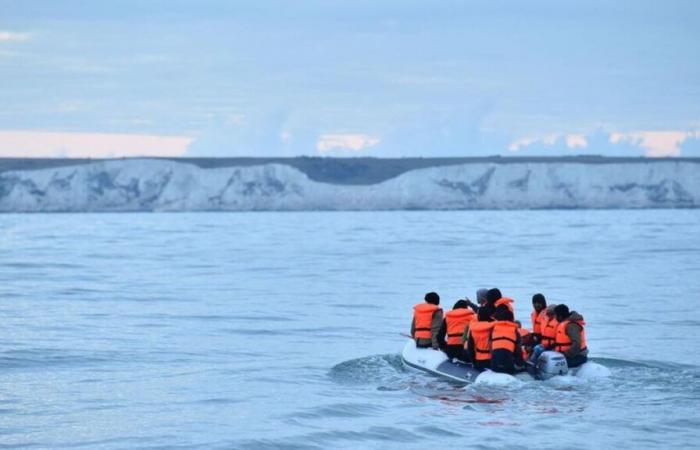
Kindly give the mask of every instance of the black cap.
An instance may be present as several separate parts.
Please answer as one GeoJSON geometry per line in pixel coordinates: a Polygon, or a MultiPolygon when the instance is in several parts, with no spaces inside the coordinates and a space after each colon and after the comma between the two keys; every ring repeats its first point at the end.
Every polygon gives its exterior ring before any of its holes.
{"type": "Polygon", "coordinates": [[[547,305],[546,300],[544,295],[540,293],[536,293],[538,294],[533,295],[532,300],[532,304],[539,303],[543,304],[546,308],[547,305]]]}
{"type": "Polygon", "coordinates": [[[430,292],[426,294],[425,295],[424,300],[428,303],[436,305],[439,305],[440,299],[440,298],[438,294],[434,292],[430,292]]]}
{"type": "Polygon", "coordinates": [[[463,300],[459,300],[454,304],[453,309],[464,309],[468,308],[468,305],[466,301],[466,300],[461,299],[463,300]]]}
{"type": "Polygon", "coordinates": [[[502,296],[501,291],[497,288],[491,288],[487,293],[487,303],[493,305],[498,299],[502,298],[502,296]]]}
{"type": "Polygon", "coordinates": [[[569,317],[570,313],[568,306],[564,304],[559,304],[554,308],[555,317],[556,317],[558,321],[560,318],[565,319],[569,317]]]}
{"type": "Polygon", "coordinates": [[[502,321],[512,321],[514,318],[513,314],[507,306],[503,305],[499,305],[496,309],[494,314],[494,318],[497,320],[502,321]]]}

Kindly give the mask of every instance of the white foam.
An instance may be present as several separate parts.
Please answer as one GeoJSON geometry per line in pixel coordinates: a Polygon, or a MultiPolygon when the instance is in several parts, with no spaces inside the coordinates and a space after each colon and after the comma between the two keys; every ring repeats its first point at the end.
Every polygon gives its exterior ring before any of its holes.
{"type": "Polygon", "coordinates": [[[600,364],[593,362],[589,361],[580,366],[576,371],[576,378],[587,379],[607,378],[611,376],[611,371],[606,367],[600,364]]]}
{"type": "Polygon", "coordinates": [[[487,370],[478,375],[474,383],[477,385],[504,386],[519,385],[524,382],[515,377],[509,374],[499,373],[487,370]]]}

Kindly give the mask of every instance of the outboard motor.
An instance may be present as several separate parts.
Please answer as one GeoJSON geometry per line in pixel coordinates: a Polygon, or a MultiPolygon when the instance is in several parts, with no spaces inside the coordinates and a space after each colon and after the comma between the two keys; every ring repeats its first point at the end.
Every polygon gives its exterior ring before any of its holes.
{"type": "Polygon", "coordinates": [[[544,380],[560,375],[566,375],[568,372],[568,365],[566,359],[563,354],[553,351],[544,351],[538,358],[536,364],[536,378],[544,380]]]}

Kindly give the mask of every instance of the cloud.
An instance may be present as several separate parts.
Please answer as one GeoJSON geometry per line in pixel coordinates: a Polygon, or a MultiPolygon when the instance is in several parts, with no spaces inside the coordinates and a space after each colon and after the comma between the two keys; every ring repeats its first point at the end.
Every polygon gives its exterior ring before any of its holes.
{"type": "Polygon", "coordinates": [[[588,147],[588,140],[584,134],[570,134],[552,133],[537,137],[526,137],[520,138],[512,142],[508,146],[508,150],[515,152],[527,147],[535,145],[541,145],[551,147],[556,146],[561,140],[568,149],[584,148],[588,147]]]}
{"type": "Polygon", "coordinates": [[[30,39],[30,33],[25,33],[5,31],[0,31],[0,42],[19,41],[24,41],[30,39]]]}
{"type": "Polygon", "coordinates": [[[319,153],[324,154],[337,150],[359,152],[377,145],[381,141],[378,138],[364,134],[323,134],[319,136],[316,147],[319,153]]]}
{"type": "Polygon", "coordinates": [[[586,148],[588,145],[588,141],[585,135],[581,134],[570,134],[565,136],[566,147],[573,149],[578,148],[586,148]]]}
{"type": "Polygon", "coordinates": [[[512,152],[520,152],[524,151],[528,154],[560,154],[575,149],[585,149],[589,152],[611,156],[630,156],[643,155],[649,157],[667,157],[680,156],[684,151],[684,143],[689,143],[689,152],[693,142],[700,139],[700,131],[666,130],[641,130],[626,132],[608,132],[600,129],[590,134],[575,134],[553,133],[536,137],[528,136],[517,139],[508,145],[508,149],[512,152]]]}
{"type": "Polygon", "coordinates": [[[159,157],[183,155],[193,139],[187,136],[174,136],[126,134],[65,132],[31,131],[0,131],[0,157],[64,157],[87,158],[120,157],[146,156],[159,157]]]}
{"type": "Polygon", "coordinates": [[[690,138],[700,138],[700,131],[684,131],[673,130],[669,131],[634,131],[626,133],[620,133],[618,132],[610,134],[610,142],[614,144],[625,142],[645,149],[645,156],[656,157],[681,156],[681,145],[690,138]]]}

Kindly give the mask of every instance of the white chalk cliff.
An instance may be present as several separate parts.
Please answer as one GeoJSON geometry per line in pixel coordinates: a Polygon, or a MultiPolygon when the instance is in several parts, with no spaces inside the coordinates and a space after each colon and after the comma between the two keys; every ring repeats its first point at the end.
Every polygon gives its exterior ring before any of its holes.
{"type": "Polygon", "coordinates": [[[372,185],[329,184],[311,180],[305,173],[285,164],[272,164],[204,169],[185,162],[147,160],[116,160],[38,170],[0,172],[0,212],[99,211],[231,211],[270,210],[348,210],[582,208],[667,208],[700,206],[700,163],[689,161],[648,161],[598,164],[578,163],[472,163],[412,170],[391,179],[372,185]]]}

